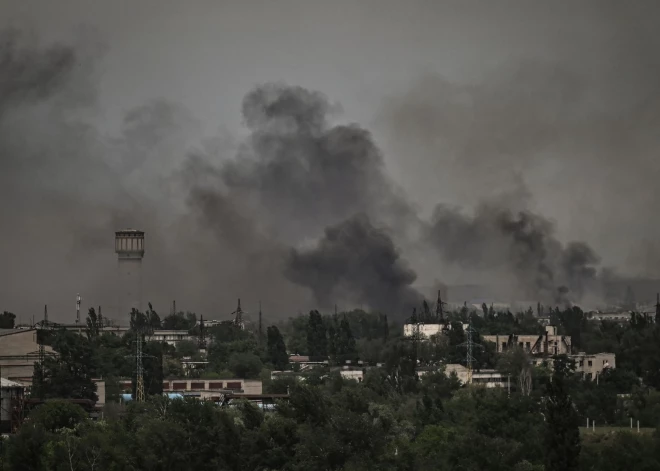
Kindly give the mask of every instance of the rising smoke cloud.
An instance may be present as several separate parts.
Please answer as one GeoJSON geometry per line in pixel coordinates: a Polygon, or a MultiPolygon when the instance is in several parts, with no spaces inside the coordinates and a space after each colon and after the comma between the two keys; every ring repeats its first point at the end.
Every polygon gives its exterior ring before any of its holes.
{"type": "Polygon", "coordinates": [[[234,159],[224,164],[222,168],[223,181],[232,193],[252,202],[264,222],[280,240],[290,243],[319,235],[327,225],[335,224],[359,212],[371,215],[392,224],[411,213],[409,205],[386,173],[382,155],[368,131],[356,124],[342,125],[330,125],[330,119],[340,110],[321,93],[279,83],[268,83],[254,88],[243,100],[243,117],[250,134],[234,159]]]}
{"type": "Polygon", "coordinates": [[[293,250],[288,261],[286,273],[291,280],[312,290],[317,301],[324,306],[331,306],[334,300],[339,299],[355,304],[365,304],[370,308],[392,313],[399,316],[421,302],[421,296],[411,286],[416,278],[415,272],[407,266],[391,238],[383,228],[376,228],[365,214],[358,214],[339,224],[327,228],[323,237],[314,248],[302,250],[293,250]]]}
{"type": "Polygon", "coordinates": [[[459,210],[440,205],[435,209],[427,236],[432,246],[436,248],[447,262],[490,272],[493,276],[504,275],[514,282],[508,293],[515,293],[523,299],[540,301],[554,304],[580,300],[587,289],[596,289],[596,267],[600,260],[591,247],[582,242],[572,242],[565,246],[556,238],[554,225],[542,216],[526,211],[515,212],[505,207],[484,203],[478,207],[472,217],[459,210]]]}

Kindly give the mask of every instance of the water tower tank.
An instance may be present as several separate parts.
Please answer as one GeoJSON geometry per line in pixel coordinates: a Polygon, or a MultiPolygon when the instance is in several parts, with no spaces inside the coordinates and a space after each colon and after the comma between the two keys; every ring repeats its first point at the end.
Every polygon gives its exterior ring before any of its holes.
{"type": "Polygon", "coordinates": [[[144,255],[144,232],[142,231],[130,229],[115,232],[115,251],[118,255],[119,259],[141,259],[144,255]]]}

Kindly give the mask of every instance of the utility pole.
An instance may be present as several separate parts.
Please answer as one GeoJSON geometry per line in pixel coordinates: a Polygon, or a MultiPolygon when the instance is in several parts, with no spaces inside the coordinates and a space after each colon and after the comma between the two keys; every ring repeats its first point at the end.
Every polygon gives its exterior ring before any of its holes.
{"type": "Polygon", "coordinates": [[[200,316],[199,333],[198,346],[200,350],[206,349],[205,329],[203,318],[203,316],[200,316]]]}
{"type": "Polygon", "coordinates": [[[258,343],[260,347],[262,344],[262,339],[263,335],[262,328],[262,310],[261,301],[259,301],[259,307],[258,328],[258,343]]]}
{"type": "Polygon", "coordinates": [[[75,322],[78,326],[80,323],[80,314],[81,298],[79,294],[77,294],[76,303],[76,320],[75,322]]]}

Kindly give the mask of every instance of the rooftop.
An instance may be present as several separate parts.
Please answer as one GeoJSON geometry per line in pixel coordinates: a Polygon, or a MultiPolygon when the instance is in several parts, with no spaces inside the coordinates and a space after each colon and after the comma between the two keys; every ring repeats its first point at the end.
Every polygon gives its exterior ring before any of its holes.
{"type": "Polygon", "coordinates": [[[24,386],[23,384],[4,378],[0,378],[2,388],[23,388],[24,386]]]}

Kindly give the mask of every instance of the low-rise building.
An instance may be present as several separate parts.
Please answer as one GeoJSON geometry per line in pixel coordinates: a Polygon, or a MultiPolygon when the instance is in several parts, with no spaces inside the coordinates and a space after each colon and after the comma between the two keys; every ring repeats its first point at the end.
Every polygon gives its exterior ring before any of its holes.
{"type": "Polygon", "coordinates": [[[0,433],[6,434],[14,432],[21,422],[21,412],[23,407],[22,400],[25,394],[26,387],[23,384],[0,377],[0,433]]]}
{"type": "Polygon", "coordinates": [[[517,347],[521,348],[532,355],[541,355],[548,356],[566,354],[571,354],[571,337],[564,335],[558,335],[556,326],[547,325],[543,334],[521,335],[512,334],[508,335],[486,335],[482,336],[483,340],[495,343],[497,352],[501,353],[513,348],[517,347]]]}
{"type": "MultiPolygon", "coordinates": [[[[449,364],[445,366],[444,373],[448,376],[455,374],[462,385],[471,384],[480,385],[489,388],[500,388],[509,386],[509,378],[494,370],[486,369],[472,371],[471,380],[469,378],[468,368],[459,364],[449,364]]],[[[437,371],[437,368],[420,368],[417,372],[418,376],[422,376],[437,371]]]]}
{"type": "MultiPolygon", "coordinates": [[[[575,373],[581,374],[585,379],[595,379],[606,370],[616,368],[616,359],[614,353],[606,353],[588,354],[584,352],[567,356],[575,362],[575,373]]],[[[540,366],[544,364],[552,368],[553,361],[551,357],[547,359],[532,359],[533,366],[540,366]]]]}
{"type": "MultiPolygon", "coordinates": [[[[33,328],[27,329],[0,329],[0,371],[2,371],[2,376],[10,380],[31,386],[35,362],[39,361],[39,345],[37,340],[38,330],[33,328]]],[[[44,346],[44,355],[55,355],[53,349],[49,346],[44,346]]]]}
{"type": "MultiPolygon", "coordinates": [[[[178,393],[185,397],[195,397],[201,399],[210,399],[231,393],[236,394],[240,393],[245,394],[262,394],[262,382],[258,380],[240,379],[198,379],[179,378],[175,379],[167,379],[163,381],[163,393],[178,393]]],[[[132,390],[132,384],[131,380],[124,380],[120,382],[120,386],[125,393],[130,393],[132,390]]]]}
{"type": "Polygon", "coordinates": [[[596,311],[592,311],[587,314],[589,319],[593,321],[607,321],[619,323],[621,324],[630,322],[632,315],[631,311],[605,312],[596,311]]]}
{"type": "MultiPolygon", "coordinates": [[[[432,324],[422,323],[418,323],[414,324],[404,324],[404,337],[412,337],[417,334],[420,339],[430,339],[434,335],[442,333],[445,328],[451,329],[451,323],[446,325],[436,323],[432,324]]],[[[463,322],[462,326],[464,331],[468,330],[469,324],[463,322]]]]}

